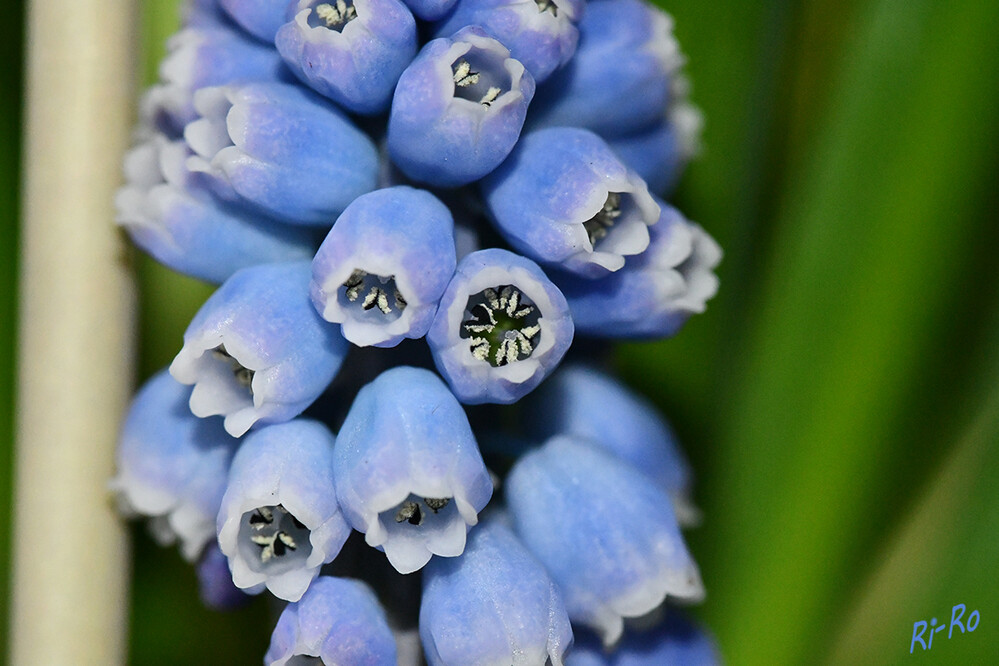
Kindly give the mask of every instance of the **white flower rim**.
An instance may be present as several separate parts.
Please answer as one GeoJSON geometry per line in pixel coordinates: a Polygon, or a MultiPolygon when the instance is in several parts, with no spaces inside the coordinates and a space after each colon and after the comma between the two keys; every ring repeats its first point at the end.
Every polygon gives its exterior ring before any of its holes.
{"type": "Polygon", "coordinates": [[[471,34],[465,34],[461,40],[451,45],[443,55],[434,60],[434,69],[440,89],[452,97],[447,110],[452,112],[476,114],[480,123],[488,116],[499,114],[506,107],[519,103],[524,97],[520,89],[520,84],[526,70],[521,62],[510,57],[510,51],[498,41],[488,36],[471,34]],[[489,54],[501,55],[503,59],[502,67],[510,78],[510,89],[502,93],[487,106],[483,104],[455,96],[455,87],[452,66],[463,56],[474,48],[489,54]]]}

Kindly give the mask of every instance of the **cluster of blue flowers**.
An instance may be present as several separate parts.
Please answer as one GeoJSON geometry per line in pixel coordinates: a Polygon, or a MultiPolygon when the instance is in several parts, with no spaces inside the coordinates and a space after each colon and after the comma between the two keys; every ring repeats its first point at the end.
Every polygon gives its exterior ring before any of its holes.
{"type": "Polygon", "coordinates": [[[662,200],[696,146],[700,116],[690,104],[670,17],[641,0],[196,0],[186,8],[183,29],[170,40],[158,83],[144,95],[135,146],[125,159],[126,182],[115,199],[120,222],[139,246],[171,268],[220,285],[190,323],[174,362],[141,387],[123,425],[113,486],[126,513],[149,518],[152,533],[196,564],[205,603],[223,609],[264,591],[288,602],[275,627],[266,664],[579,664],[713,663],[712,641],[663,601],[697,602],[705,592],[679,528],[696,521],[689,469],[666,422],[653,407],[600,368],[610,340],[670,337],[715,294],[720,250],[708,234],[662,200]]]}

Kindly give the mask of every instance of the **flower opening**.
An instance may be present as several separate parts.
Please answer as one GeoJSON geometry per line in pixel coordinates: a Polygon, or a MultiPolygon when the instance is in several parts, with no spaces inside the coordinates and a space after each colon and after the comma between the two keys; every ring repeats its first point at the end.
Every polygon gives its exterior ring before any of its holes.
{"type": "Polygon", "coordinates": [[[280,504],[273,506],[262,506],[244,514],[240,531],[240,546],[245,551],[251,551],[247,555],[248,561],[253,561],[252,554],[255,546],[259,560],[259,566],[280,569],[292,568],[301,564],[311,552],[310,533],[307,527],[280,504]]]}
{"type": "Polygon", "coordinates": [[[460,337],[469,339],[471,352],[476,359],[487,362],[495,368],[530,357],[534,350],[541,333],[540,313],[533,303],[517,287],[510,285],[503,285],[493,288],[488,288],[469,298],[466,308],[467,314],[461,325],[460,337]]]}

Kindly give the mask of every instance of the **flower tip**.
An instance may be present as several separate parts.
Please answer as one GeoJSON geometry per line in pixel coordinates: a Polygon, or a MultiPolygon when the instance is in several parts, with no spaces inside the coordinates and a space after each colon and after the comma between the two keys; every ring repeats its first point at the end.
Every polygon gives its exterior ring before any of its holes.
{"type": "Polygon", "coordinates": [[[224,428],[231,436],[239,438],[246,434],[250,429],[259,419],[259,415],[253,407],[246,407],[230,414],[225,417],[224,422],[224,428]]]}

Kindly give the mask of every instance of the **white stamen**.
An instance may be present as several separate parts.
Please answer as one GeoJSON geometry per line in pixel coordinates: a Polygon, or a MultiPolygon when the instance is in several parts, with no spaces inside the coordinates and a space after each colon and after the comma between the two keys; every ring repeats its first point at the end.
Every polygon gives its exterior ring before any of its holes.
{"type": "Polygon", "coordinates": [[[297,550],[297,545],[292,536],[283,531],[278,531],[270,535],[256,534],[250,537],[252,542],[261,547],[260,557],[262,563],[267,563],[270,559],[284,555],[286,550],[297,550]]]}
{"type": "Polygon", "coordinates": [[[460,87],[466,87],[478,83],[480,76],[479,72],[472,72],[470,64],[464,60],[458,62],[453,74],[453,79],[455,84],[460,87]]]}
{"type": "Polygon", "coordinates": [[[356,10],[352,3],[349,7],[344,0],[336,0],[335,6],[330,3],[325,3],[318,5],[315,9],[316,14],[325,24],[327,28],[335,29],[335,28],[343,25],[357,17],[356,10]]]}
{"type": "Polygon", "coordinates": [[[417,525],[421,525],[423,521],[423,516],[418,503],[410,501],[404,502],[396,514],[395,519],[398,524],[407,520],[410,524],[417,525]]]}
{"type": "Polygon", "coordinates": [[[622,213],[620,209],[620,193],[610,192],[601,210],[583,224],[584,228],[588,234],[591,245],[595,244],[599,240],[606,237],[622,213]]]}
{"type": "Polygon", "coordinates": [[[478,295],[483,301],[472,304],[462,325],[464,332],[475,335],[469,336],[470,352],[475,359],[488,362],[497,367],[509,364],[530,356],[534,351],[534,338],[541,332],[536,318],[532,321],[522,321],[537,310],[533,304],[522,302],[523,294],[511,284],[496,288],[487,288],[478,295]],[[504,317],[497,319],[497,313],[503,313],[504,317]],[[524,328],[517,328],[518,322],[524,328]]]}
{"type": "Polygon", "coordinates": [[[363,284],[364,271],[355,270],[342,285],[346,288],[346,295],[351,302],[355,301],[360,294],[361,288],[363,284]]]}
{"type": "MultiPolygon", "coordinates": [[[[394,285],[394,276],[382,276],[374,275],[376,285],[369,280],[367,284],[367,291],[361,303],[361,308],[367,311],[377,307],[385,315],[392,313],[393,308],[389,301],[389,297],[387,289],[390,284],[393,292],[393,303],[396,310],[401,312],[408,303],[399,290],[394,285]],[[386,285],[385,289],[380,285],[386,285]]],[[[365,280],[370,274],[356,268],[342,285],[345,289],[344,294],[351,303],[358,300],[365,289],[365,280]]]]}
{"type": "Polygon", "coordinates": [[[533,325],[535,326],[530,326],[523,329],[520,332],[524,337],[528,339],[532,338],[540,332],[540,325],[533,325]]]}
{"type": "Polygon", "coordinates": [[[445,507],[450,502],[450,498],[424,498],[424,502],[435,514],[441,509],[445,507]]]}
{"type": "Polygon", "coordinates": [[[257,530],[261,530],[272,524],[274,519],[272,510],[267,507],[261,507],[256,509],[254,514],[250,517],[249,522],[252,529],[257,530]]]}
{"type": "Polygon", "coordinates": [[[539,13],[543,13],[546,11],[550,12],[553,16],[558,17],[558,8],[554,1],[555,0],[535,0],[536,5],[539,13]]]}
{"type": "Polygon", "coordinates": [[[480,99],[480,103],[486,106],[490,106],[493,101],[500,95],[501,88],[493,86],[489,88],[485,95],[480,99]]]}

